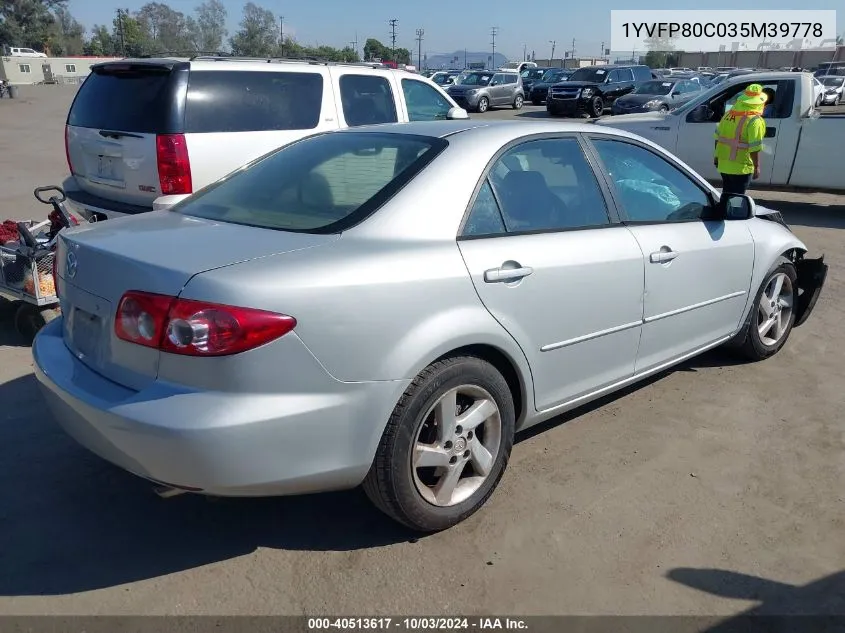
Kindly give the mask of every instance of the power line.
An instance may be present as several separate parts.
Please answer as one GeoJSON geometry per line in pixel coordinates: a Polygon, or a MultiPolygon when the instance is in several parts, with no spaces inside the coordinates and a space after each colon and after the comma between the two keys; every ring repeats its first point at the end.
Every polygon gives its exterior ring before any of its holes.
{"type": "Polygon", "coordinates": [[[418,69],[421,70],[422,68],[422,54],[421,47],[425,31],[421,28],[416,29],[416,40],[418,44],[418,69]]]}
{"type": "Polygon", "coordinates": [[[491,43],[492,47],[492,54],[491,63],[495,68],[495,60],[496,62],[495,53],[495,42],[497,34],[498,34],[499,28],[494,26],[495,27],[491,27],[491,33],[492,39],[491,43]]]}
{"type": "Polygon", "coordinates": [[[399,19],[392,19],[389,21],[391,28],[391,34],[392,48],[391,46],[392,57],[391,61],[396,62],[396,56],[395,52],[396,44],[396,27],[399,19]]]}

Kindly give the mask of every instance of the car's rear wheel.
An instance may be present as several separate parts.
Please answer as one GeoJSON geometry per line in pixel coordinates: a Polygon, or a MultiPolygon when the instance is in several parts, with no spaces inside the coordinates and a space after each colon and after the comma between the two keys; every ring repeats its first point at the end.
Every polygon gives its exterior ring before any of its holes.
{"type": "Polygon", "coordinates": [[[604,103],[601,97],[597,96],[591,100],[590,105],[590,113],[591,117],[596,118],[600,117],[603,113],[604,109],[604,103]]]}
{"type": "Polygon", "coordinates": [[[514,100],[513,107],[513,109],[518,110],[522,108],[524,104],[524,99],[522,95],[517,95],[514,100]]]}
{"type": "Polygon", "coordinates": [[[729,345],[750,360],[756,361],[765,359],[777,353],[786,342],[793,328],[798,294],[797,273],[793,264],[783,257],[778,265],[768,275],[759,289],[743,328],[729,345]]]}
{"type": "Polygon", "coordinates": [[[417,531],[430,532],[446,529],[468,518],[482,506],[494,491],[506,468],[513,443],[515,416],[513,399],[507,382],[493,366],[479,358],[463,356],[439,361],[426,368],[410,385],[392,413],[379,445],[372,467],[364,482],[364,489],[375,505],[393,519],[417,531]]]}
{"type": "Polygon", "coordinates": [[[486,112],[489,108],[489,101],[487,97],[480,97],[477,107],[477,111],[480,113],[486,112]]]}

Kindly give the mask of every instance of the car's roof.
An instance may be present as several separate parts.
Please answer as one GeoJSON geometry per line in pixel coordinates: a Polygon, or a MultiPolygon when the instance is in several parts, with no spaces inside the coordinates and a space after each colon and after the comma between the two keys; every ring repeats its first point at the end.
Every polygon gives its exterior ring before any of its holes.
{"type": "Polygon", "coordinates": [[[415,135],[442,138],[460,136],[461,140],[481,140],[482,138],[493,139],[497,142],[505,142],[525,136],[547,133],[596,133],[630,137],[628,132],[610,127],[601,127],[586,123],[546,120],[489,120],[467,119],[465,120],[433,121],[421,121],[405,123],[393,123],[347,128],[339,131],[339,133],[373,132],[415,135]]]}

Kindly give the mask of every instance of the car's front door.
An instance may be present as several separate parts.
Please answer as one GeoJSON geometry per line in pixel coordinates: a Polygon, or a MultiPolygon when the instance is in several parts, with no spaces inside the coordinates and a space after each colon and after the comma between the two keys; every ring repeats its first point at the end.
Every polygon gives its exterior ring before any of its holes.
{"type": "Polygon", "coordinates": [[[531,368],[537,410],[547,410],[632,376],[641,330],[644,267],[642,253],[632,234],[609,214],[605,193],[584,153],[578,137],[571,135],[529,140],[503,151],[479,186],[459,239],[459,246],[479,296],[486,308],[522,347],[531,368]]]}
{"type": "Polygon", "coordinates": [[[625,222],[639,244],[644,256],[645,278],[644,309],[642,335],[636,366],[637,373],[649,370],[720,340],[736,331],[747,303],[754,260],[754,244],[746,221],[706,219],[716,217],[710,195],[694,177],[653,149],[634,141],[595,136],[591,139],[601,160],[625,222]]]}
{"type": "Polygon", "coordinates": [[[495,105],[504,105],[507,101],[508,86],[506,84],[506,78],[503,73],[496,73],[490,83],[491,87],[490,91],[491,95],[491,103],[495,105]]]}

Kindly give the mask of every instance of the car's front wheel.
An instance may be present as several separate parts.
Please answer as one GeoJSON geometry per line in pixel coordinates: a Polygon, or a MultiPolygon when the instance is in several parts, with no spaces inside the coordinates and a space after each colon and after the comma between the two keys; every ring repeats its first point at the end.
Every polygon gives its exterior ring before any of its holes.
{"type": "Polygon", "coordinates": [[[751,361],[762,360],[776,354],[786,342],[792,330],[795,320],[795,308],[798,296],[797,273],[795,267],[789,260],[782,258],[778,265],[768,275],[759,289],[743,328],[730,345],[751,361]]]}
{"type": "Polygon", "coordinates": [[[487,97],[480,97],[477,107],[477,111],[480,113],[486,112],[489,108],[489,101],[487,97]]]}
{"type": "Polygon", "coordinates": [[[590,113],[591,117],[596,118],[600,117],[603,113],[604,109],[604,103],[601,97],[597,96],[591,100],[590,105],[590,113]]]}
{"type": "Polygon", "coordinates": [[[429,366],[411,383],[391,415],[364,485],[367,495],[378,508],[397,521],[417,531],[430,532],[446,529],[468,518],[483,505],[494,491],[506,468],[513,443],[515,414],[512,395],[505,379],[492,365],[476,357],[463,356],[445,359],[429,366]]]}

